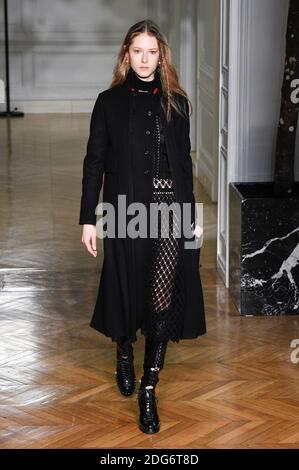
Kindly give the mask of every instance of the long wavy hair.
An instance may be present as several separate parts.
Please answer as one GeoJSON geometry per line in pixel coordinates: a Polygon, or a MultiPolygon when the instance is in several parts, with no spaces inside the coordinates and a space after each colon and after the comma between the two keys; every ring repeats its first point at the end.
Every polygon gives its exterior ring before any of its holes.
{"type": "MultiPolygon", "coordinates": [[[[175,68],[172,62],[171,51],[166,36],[160,30],[157,24],[153,21],[149,19],[145,19],[136,23],[130,27],[125,37],[118,54],[116,63],[113,72],[113,79],[110,85],[110,88],[121,84],[126,80],[127,74],[130,68],[130,64],[125,59],[125,55],[128,51],[135,37],[142,33],[146,33],[155,36],[158,43],[160,64],[158,66],[163,95],[166,97],[167,107],[165,111],[167,120],[170,121],[171,117],[171,109],[172,107],[180,114],[184,117],[188,116],[188,110],[182,105],[182,101],[176,98],[175,94],[180,95],[186,98],[191,110],[190,116],[194,110],[185,90],[180,86],[178,76],[175,68]]],[[[163,108],[163,102],[161,102],[163,108]]]]}

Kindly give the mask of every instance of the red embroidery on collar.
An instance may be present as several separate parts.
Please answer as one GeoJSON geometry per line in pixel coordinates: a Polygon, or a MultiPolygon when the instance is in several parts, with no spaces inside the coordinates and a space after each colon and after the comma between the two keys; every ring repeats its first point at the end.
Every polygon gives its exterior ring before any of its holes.
{"type": "MultiPolygon", "coordinates": [[[[158,91],[158,87],[157,87],[153,90],[153,94],[156,94],[158,91]]],[[[135,92],[135,88],[133,87],[131,87],[131,91],[134,92],[135,92]]]]}

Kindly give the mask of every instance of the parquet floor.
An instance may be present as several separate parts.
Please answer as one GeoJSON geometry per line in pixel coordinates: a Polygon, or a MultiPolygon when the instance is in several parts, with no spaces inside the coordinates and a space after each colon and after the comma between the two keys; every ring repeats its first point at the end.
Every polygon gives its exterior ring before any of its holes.
{"type": "MultiPolygon", "coordinates": [[[[201,276],[203,284],[207,318],[207,335],[201,338],[169,344],[164,368],[160,375],[157,391],[161,430],[153,436],[144,435],[138,428],[138,405],[135,394],[128,398],[121,396],[114,383],[115,349],[110,340],[88,326],[97,290],[102,257],[101,243],[98,239],[99,256],[95,259],[85,251],[80,241],[81,233],[78,218],[82,164],[89,124],[89,115],[28,115],[20,119],[0,121],[1,185],[0,214],[1,218],[0,257],[1,294],[0,299],[0,448],[299,448],[299,364],[291,362],[291,341],[299,337],[299,317],[240,317],[215,269],[217,205],[211,203],[197,183],[195,187],[196,199],[205,202],[205,237],[201,255],[201,276]]],[[[135,348],[136,370],[139,379],[142,370],[144,338],[140,334],[135,348]]]]}

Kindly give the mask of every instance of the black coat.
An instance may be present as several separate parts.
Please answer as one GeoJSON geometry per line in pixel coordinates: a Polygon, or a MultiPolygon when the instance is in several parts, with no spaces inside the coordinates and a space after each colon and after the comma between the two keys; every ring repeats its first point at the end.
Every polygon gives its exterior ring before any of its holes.
{"type": "MultiPolygon", "coordinates": [[[[128,205],[132,202],[147,202],[151,200],[151,172],[148,172],[148,161],[144,159],[144,167],[132,168],[131,153],[133,135],[131,131],[132,94],[129,88],[129,83],[127,79],[124,83],[99,93],[92,111],[87,151],[83,164],[82,193],[79,224],[96,224],[95,209],[97,205],[104,175],[103,201],[112,203],[116,209],[118,194],[126,195],[128,205]]],[[[142,320],[146,298],[146,280],[148,273],[150,253],[148,239],[114,238],[107,238],[103,238],[104,256],[97,299],[90,325],[112,339],[118,336],[125,336],[133,341],[137,339],[136,332],[142,325],[142,320]]],[[[165,140],[174,186],[176,201],[180,203],[187,202],[192,203],[192,223],[195,219],[195,203],[193,191],[192,162],[190,152],[190,121],[172,109],[172,119],[168,124],[165,114],[161,112],[161,117],[165,140]]],[[[194,338],[206,332],[204,304],[199,268],[200,248],[195,249],[183,249],[183,269],[185,284],[185,314],[180,339],[194,338]]],[[[182,106],[189,107],[186,99],[176,95],[182,106]]],[[[183,243],[186,239],[182,236],[179,242],[183,243]]],[[[161,99],[166,103],[165,97],[161,94],[161,99]]]]}

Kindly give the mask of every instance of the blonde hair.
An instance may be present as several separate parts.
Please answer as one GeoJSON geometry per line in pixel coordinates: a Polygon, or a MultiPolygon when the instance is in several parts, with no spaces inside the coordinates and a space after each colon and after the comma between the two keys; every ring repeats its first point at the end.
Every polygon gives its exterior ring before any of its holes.
{"type": "Polygon", "coordinates": [[[146,33],[155,36],[157,40],[159,49],[159,55],[160,65],[158,65],[159,69],[162,91],[167,101],[167,108],[166,115],[168,122],[171,118],[171,107],[173,107],[177,112],[185,117],[187,110],[180,104],[175,95],[180,95],[186,98],[192,112],[192,105],[185,91],[180,85],[177,73],[172,61],[170,48],[166,37],[160,30],[157,24],[153,20],[147,19],[138,22],[131,26],[128,31],[121,46],[113,73],[113,79],[109,88],[122,84],[126,80],[127,74],[130,68],[130,64],[125,59],[125,55],[128,51],[135,37],[142,33],[146,33]]]}

